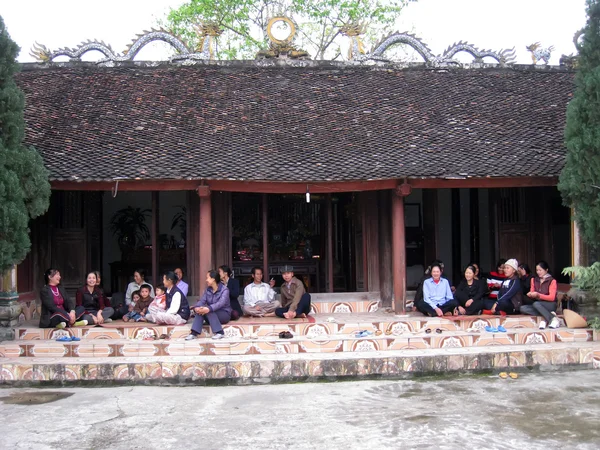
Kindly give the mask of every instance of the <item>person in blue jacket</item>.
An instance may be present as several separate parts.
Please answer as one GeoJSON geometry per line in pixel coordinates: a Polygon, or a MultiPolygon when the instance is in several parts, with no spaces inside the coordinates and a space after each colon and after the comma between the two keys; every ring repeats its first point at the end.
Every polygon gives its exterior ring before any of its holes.
{"type": "Polygon", "coordinates": [[[504,265],[504,273],[506,278],[501,285],[496,302],[492,306],[491,310],[492,314],[499,314],[501,315],[514,314],[518,312],[523,302],[523,295],[520,280],[518,274],[518,261],[515,259],[508,259],[504,265]]]}
{"type": "Polygon", "coordinates": [[[448,280],[442,277],[442,268],[440,264],[435,263],[431,265],[431,277],[425,280],[423,284],[423,301],[416,305],[420,312],[428,316],[434,317],[438,317],[448,313],[452,315],[454,311],[460,304],[455,300],[448,280]]]}

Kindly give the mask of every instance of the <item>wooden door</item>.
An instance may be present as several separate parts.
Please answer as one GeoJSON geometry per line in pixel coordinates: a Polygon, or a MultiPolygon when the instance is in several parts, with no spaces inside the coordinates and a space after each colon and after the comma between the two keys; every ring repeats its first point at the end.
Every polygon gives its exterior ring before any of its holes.
{"type": "Polygon", "coordinates": [[[53,215],[51,247],[51,266],[61,271],[62,284],[71,293],[84,284],[87,267],[87,233],[85,228],[83,204],[83,192],[58,191],[53,193],[51,200],[53,215]]]}
{"type": "Polygon", "coordinates": [[[533,261],[533,250],[535,242],[535,236],[532,232],[531,208],[530,206],[531,200],[527,195],[527,191],[522,188],[505,188],[499,190],[496,194],[496,201],[498,240],[498,249],[497,256],[504,258],[516,258],[519,263],[523,262],[530,263],[533,261]]]}

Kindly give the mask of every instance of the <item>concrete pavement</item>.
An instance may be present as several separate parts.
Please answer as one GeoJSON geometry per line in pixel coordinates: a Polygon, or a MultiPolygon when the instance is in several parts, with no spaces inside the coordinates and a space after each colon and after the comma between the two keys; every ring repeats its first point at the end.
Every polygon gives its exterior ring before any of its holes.
{"type": "Polygon", "coordinates": [[[230,449],[362,449],[405,448],[474,449],[537,449],[560,448],[597,449],[600,445],[600,371],[584,371],[523,374],[516,380],[487,376],[380,381],[217,387],[129,387],[42,389],[0,389],[0,413],[3,421],[0,443],[2,449],[230,449]],[[32,399],[47,403],[33,404],[32,399]]]}

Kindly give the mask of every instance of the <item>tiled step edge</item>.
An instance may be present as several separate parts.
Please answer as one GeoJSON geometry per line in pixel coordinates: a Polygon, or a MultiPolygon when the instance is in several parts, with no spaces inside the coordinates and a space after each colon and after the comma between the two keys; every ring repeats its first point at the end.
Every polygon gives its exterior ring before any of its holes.
{"type": "Polygon", "coordinates": [[[174,357],[92,358],[52,359],[32,358],[3,359],[0,368],[0,385],[77,385],[144,384],[185,385],[276,383],[295,381],[317,381],[325,379],[399,378],[417,375],[455,373],[542,370],[568,368],[600,368],[600,344],[596,342],[550,344],[543,346],[498,346],[490,348],[475,348],[356,353],[263,355],[215,357],[174,357]]]}

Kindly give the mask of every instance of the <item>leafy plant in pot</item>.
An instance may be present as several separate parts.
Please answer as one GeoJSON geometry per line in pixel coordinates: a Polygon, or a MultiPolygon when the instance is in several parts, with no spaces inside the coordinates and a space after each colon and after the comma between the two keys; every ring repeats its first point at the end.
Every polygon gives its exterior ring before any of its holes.
{"type": "Polygon", "coordinates": [[[135,208],[130,205],[115,212],[111,218],[109,224],[110,230],[117,239],[120,248],[123,254],[133,250],[139,246],[144,244],[150,237],[150,232],[145,220],[150,216],[150,209],[135,208]]]}
{"type": "Polygon", "coordinates": [[[186,207],[181,205],[176,205],[179,210],[174,216],[172,220],[171,229],[172,230],[179,226],[180,233],[183,240],[187,240],[187,211],[186,207]]]}

